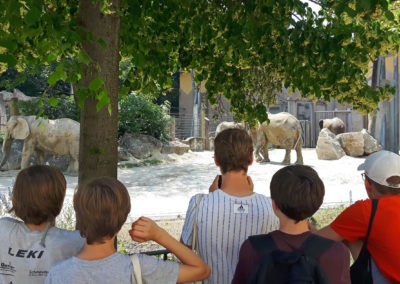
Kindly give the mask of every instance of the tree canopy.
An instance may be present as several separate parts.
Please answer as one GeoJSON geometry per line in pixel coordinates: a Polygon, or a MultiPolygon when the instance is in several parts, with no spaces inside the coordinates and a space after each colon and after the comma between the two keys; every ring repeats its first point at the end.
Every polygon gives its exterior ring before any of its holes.
{"type": "MultiPolygon", "coordinates": [[[[171,86],[171,75],[178,67],[182,70],[194,70],[196,81],[206,80],[209,100],[214,103],[220,94],[231,100],[232,110],[248,118],[266,119],[265,110],[275,91],[285,87],[299,90],[304,96],[328,100],[334,98],[341,102],[347,102],[361,110],[372,110],[379,100],[388,98],[389,93],[386,88],[371,89],[366,80],[368,65],[379,56],[398,51],[399,41],[397,1],[383,0],[310,0],[320,7],[318,11],[313,10],[307,2],[299,0],[262,0],[241,1],[233,0],[211,1],[204,0],[194,1],[167,0],[162,1],[116,0],[97,0],[86,6],[87,0],[28,0],[22,1],[6,0],[0,2],[0,73],[12,66],[21,71],[29,65],[58,63],[56,70],[47,80],[52,84],[64,80],[77,85],[77,95],[81,104],[89,98],[99,110],[106,108],[115,114],[117,109],[110,100],[120,94],[126,94],[131,91],[159,92],[171,86]],[[107,51],[94,61],[93,49],[106,50],[110,46],[109,37],[96,33],[96,29],[104,29],[104,35],[113,34],[118,37],[119,54],[125,65],[122,86],[118,91],[108,88],[110,80],[119,74],[100,74],[101,62],[118,60],[107,56],[107,51]],[[113,30],[107,25],[97,27],[85,21],[85,15],[91,15],[95,9],[99,14],[99,23],[113,16],[116,20],[113,30]],[[85,88],[79,87],[83,81],[85,88]]],[[[82,112],[94,111],[92,107],[82,112]]]]}

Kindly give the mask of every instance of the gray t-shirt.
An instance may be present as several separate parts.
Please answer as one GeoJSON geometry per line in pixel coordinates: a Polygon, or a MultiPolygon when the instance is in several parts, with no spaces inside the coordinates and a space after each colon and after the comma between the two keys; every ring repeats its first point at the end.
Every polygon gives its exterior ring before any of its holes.
{"type": "Polygon", "coordinates": [[[4,217],[0,219],[0,283],[43,283],[48,271],[53,265],[78,253],[85,243],[85,239],[81,237],[78,231],[70,231],[52,227],[47,231],[34,231],[28,228],[24,222],[8,217],[4,217]]]}
{"type": "MultiPolygon", "coordinates": [[[[60,263],[52,268],[45,280],[45,284],[76,283],[82,284],[87,283],[99,284],[104,283],[111,283],[126,284],[137,283],[132,278],[133,265],[129,256],[119,253],[115,253],[110,256],[97,260],[83,260],[76,257],[72,257],[60,263]]],[[[179,263],[171,261],[166,261],[150,256],[139,254],[138,256],[140,264],[143,283],[176,283],[179,270],[179,263]]]]}

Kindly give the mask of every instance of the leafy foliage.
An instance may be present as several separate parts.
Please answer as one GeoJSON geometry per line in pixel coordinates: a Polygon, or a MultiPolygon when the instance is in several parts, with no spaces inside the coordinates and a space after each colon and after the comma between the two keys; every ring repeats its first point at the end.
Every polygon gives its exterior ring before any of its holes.
{"type": "Polygon", "coordinates": [[[40,97],[33,102],[18,102],[18,107],[22,115],[36,115],[46,117],[50,119],[65,118],[69,118],[74,120],[79,121],[79,114],[77,106],[72,96],[68,95],[69,96],[61,96],[57,98],[45,96],[40,97]]]}
{"type": "MultiPolygon", "coordinates": [[[[115,49],[107,48],[117,46],[109,30],[96,39],[96,27],[83,26],[83,16],[96,15],[106,32],[108,20],[116,19],[114,29],[120,28],[118,45],[120,58],[126,61],[120,94],[125,95],[132,91],[157,94],[163,93],[172,86],[171,75],[179,67],[181,71],[194,70],[197,81],[205,81],[209,100],[215,103],[222,94],[230,100],[233,111],[251,119],[266,120],[266,106],[282,85],[293,90],[298,89],[303,95],[311,98],[336,99],[342,103],[352,103],[355,108],[367,111],[375,109],[379,101],[390,97],[391,89],[380,86],[373,88],[369,86],[366,77],[369,63],[381,55],[398,52],[400,34],[398,28],[398,0],[310,0],[320,6],[320,11],[313,11],[304,0],[254,0],[188,1],[172,0],[158,1],[120,0],[100,0],[91,2],[82,0],[28,0],[24,1],[6,0],[0,2],[0,73],[10,67],[14,67],[19,71],[38,64],[51,65],[54,61],[59,63],[48,79],[50,86],[61,80],[76,84],[76,93],[80,106],[96,104],[97,110],[110,104],[115,111],[118,93],[114,85],[117,74],[99,73],[100,66],[116,66],[117,60],[115,49]],[[99,51],[107,50],[109,56],[103,54],[99,63],[91,64],[99,58],[99,51]],[[259,81],[270,86],[260,89],[259,81]],[[102,78],[95,79],[96,74],[102,74],[102,78]]],[[[116,117],[110,117],[108,125],[116,124],[116,117]]],[[[106,159],[100,162],[93,157],[92,163],[107,164],[106,159]]],[[[94,136],[106,138],[100,129],[94,136]]],[[[84,107],[82,114],[90,114],[91,108],[86,112],[84,107]]],[[[92,115],[95,121],[99,116],[92,115]]]]}
{"type": "Polygon", "coordinates": [[[14,68],[10,68],[0,75],[0,90],[4,90],[11,91],[15,88],[19,89],[25,94],[29,96],[37,97],[43,94],[48,96],[52,96],[57,97],[61,95],[66,95],[70,93],[71,84],[61,81],[57,81],[54,85],[49,85],[47,81],[49,76],[56,70],[55,64],[50,66],[38,65],[32,65],[28,66],[24,71],[19,71],[14,68]]]}
{"type": "Polygon", "coordinates": [[[168,140],[170,136],[169,133],[169,128],[171,121],[171,117],[168,115],[169,111],[169,104],[166,100],[163,105],[160,106],[154,103],[144,96],[136,94],[131,94],[120,100],[119,107],[119,122],[118,127],[120,136],[121,135],[126,132],[147,134],[161,140],[168,140]]]}
{"type": "MultiPolygon", "coordinates": [[[[284,85],[289,88],[300,90],[305,97],[328,99],[335,98],[340,102],[352,103],[354,107],[363,110],[372,110],[380,99],[388,99],[391,90],[384,87],[373,89],[368,85],[365,77],[369,63],[378,56],[397,51],[399,43],[397,1],[383,0],[347,1],[317,0],[311,1],[320,6],[319,11],[313,11],[306,2],[298,0],[262,1],[187,1],[170,0],[166,1],[123,1],[121,12],[121,52],[125,68],[123,72],[121,94],[137,91],[148,93],[160,93],[172,86],[170,75],[180,66],[181,70],[195,69],[197,81],[206,80],[210,102],[216,102],[219,95],[223,94],[231,100],[233,110],[244,115],[265,118],[265,106],[272,102],[276,92],[284,85]]],[[[81,79],[79,64],[88,64],[91,60],[81,49],[81,42],[91,36],[81,32],[76,24],[78,1],[41,1],[5,1],[0,6],[3,16],[0,37],[0,62],[20,69],[32,63],[42,62],[46,64],[66,58],[76,58],[75,64],[60,63],[49,80],[50,84],[67,79],[74,84],[81,79]]],[[[92,92],[81,92],[82,96],[97,93],[100,107],[108,103],[103,87],[106,82],[99,79],[89,87],[92,92]]],[[[112,1],[102,0],[100,5],[105,13],[113,13],[112,1]]]]}

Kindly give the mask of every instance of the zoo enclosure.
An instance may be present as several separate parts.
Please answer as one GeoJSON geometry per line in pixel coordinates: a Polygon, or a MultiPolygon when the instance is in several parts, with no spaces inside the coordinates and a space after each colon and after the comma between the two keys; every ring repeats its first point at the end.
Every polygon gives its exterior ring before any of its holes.
{"type": "MultiPolygon", "coordinates": [[[[303,147],[310,148],[315,148],[320,130],[319,127],[319,120],[322,119],[337,117],[343,120],[346,126],[346,132],[352,131],[352,110],[320,110],[316,111],[311,111],[307,119],[302,119],[302,116],[298,117],[302,128],[302,133],[303,147]]],[[[201,128],[200,122],[194,119],[192,114],[188,114],[183,111],[169,113],[174,118],[174,129],[175,137],[182,140],[190,137],[194,137],[194,128],[201,128]]],[[[218,117],[218,119],[210,119],[202,117],[205,130],[205,138],[207,139],[214,136],[216,128],[221,121],[233,121],[234,119],[232,115],[223,115],[218,117]]]]}
{"type": "Polygon", "coordinates": [[[303,147],[310,148],[315,148],[317,143],[318,137],[320,132],[319,123],[320,120],[330,118],[337,117],[341,119],[345,124],[346,129],[344,130],[347,132],[352,132],[352,110],[325,110],[323,111],[316,111],[312,112],[309,120],[300,120],[301,125],[302,127],[302,131],[303,147]]]}

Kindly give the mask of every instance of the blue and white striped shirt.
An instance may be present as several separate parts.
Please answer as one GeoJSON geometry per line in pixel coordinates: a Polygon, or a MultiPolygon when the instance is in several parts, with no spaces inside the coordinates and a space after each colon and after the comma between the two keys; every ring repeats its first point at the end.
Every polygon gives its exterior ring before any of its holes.
{"type": "MultiPolygon", "coordinates": [[[[271,199],[263,195],[257,193],[244,197],[238,197],[227,194],[221,190],[217,190],[212,193],[206,194],[201,201],[198,208],[197,218],[198,234],[198,253],[212,269],[212,275],[202,283],[222,284],[231,283],[238,260],[239,252],[241,245],[249,236],[259,234],[268,233],[279,228],[279,221],[273,212],[271,199]]],[[[201,194],[197,194],[191,198],[186,215],[185,221],[182,232],[182,240],[187,245],[191,246],[195,211],[197,201],[201,194]]]]}

